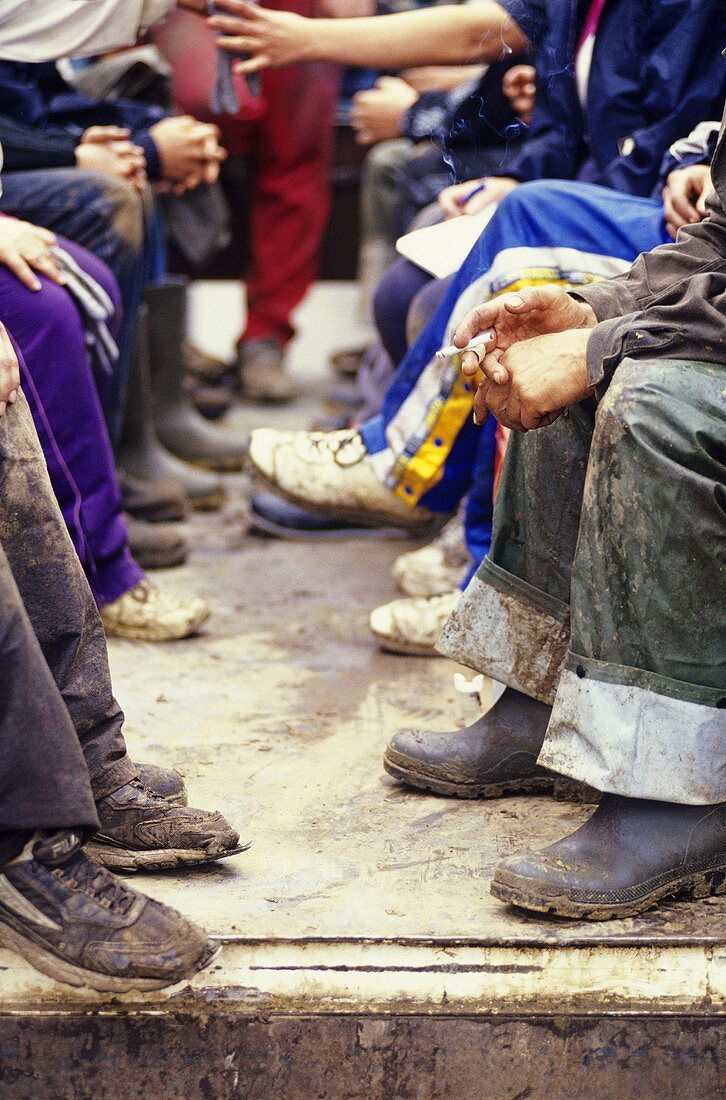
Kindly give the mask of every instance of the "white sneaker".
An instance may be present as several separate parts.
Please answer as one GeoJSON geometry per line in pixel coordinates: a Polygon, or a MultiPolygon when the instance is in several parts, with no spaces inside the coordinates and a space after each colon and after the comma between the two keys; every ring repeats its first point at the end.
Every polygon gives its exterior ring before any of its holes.
{"type": "Polygon", "coordinates": [[[158,642],[182,639],[196,632],[209,619],[210,611],[205,601],[199,598],[177,598],[164,592],[145,578],[115,601],[103,607],[100,613],[107,635],[111,637],[158,642]]]}
{"type": "Polygon", "coordinates": [[[399,588],[407,595],[413,597],[427,597],[445,594],[458,588],[466,576],[473,563],[466,544],[464,526],[464,510],[460,510],[442,529],[438,536],[429,544],[417,550],[401,554],[394,563],[392,571],[399,588]]]}
{"type": "Polygon", "coordinates": [[[398,599],[374,609],[369,618],[370,628],[384,650],[391,652],[417,656],[436,656],[435,644],[447,620],[458,604],[462,592],[458,590],[426,598],[416,598],[398,599]]]}
{"type": "Polygon", "coordinates": [[[256,471],[273,490],[296,505],[333,518],[375,526],[392,524],[409,529],[422,527],[433,519],[433,513],[423,508],[409,506],[379,480],[360,433],[349,429],[332,432],[289,432],[263,428],[252,431],[249,447],[249,458],[256,471]]]}

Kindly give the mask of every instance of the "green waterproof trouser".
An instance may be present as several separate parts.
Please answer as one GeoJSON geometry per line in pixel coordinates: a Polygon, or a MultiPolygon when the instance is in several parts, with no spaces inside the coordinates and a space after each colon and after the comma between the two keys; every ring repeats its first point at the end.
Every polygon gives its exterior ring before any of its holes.
{"type": "Polygon", "coordinates": [[[724,603],[726,487],[725,368],[695,361],[625,359],[600,404],[589,401],[567,410],[551,427],[512,436],[496,506],[492,550],[467,589],[438,643],[442,653],[554,707],[539,763],[601,789],[625,796],[704,805],[726,800],[726,618],[724,603]]]}

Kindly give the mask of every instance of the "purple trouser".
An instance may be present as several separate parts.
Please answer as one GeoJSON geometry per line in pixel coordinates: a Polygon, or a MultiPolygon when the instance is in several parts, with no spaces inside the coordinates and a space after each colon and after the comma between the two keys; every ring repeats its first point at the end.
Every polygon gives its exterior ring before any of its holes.
{"type": "MultiPolygon", "coordinates": [[[[52,486],[97,604],[102,607],[133,587],[144,575],[131,556],[111,447],[99,396],[99,384],[93,374],[85,346],[83,326],[73,299],[64,289],[43,278],[41,291],[30,291],[5,267],[0,265],[0,317],[22,352],[21,379],[48,467],[52,486]]],[[[66,239],[58,241],[107,292],[117,309],[116,324],[120,322],[118,287],[109,269],[91,253],[66,239]]]]}

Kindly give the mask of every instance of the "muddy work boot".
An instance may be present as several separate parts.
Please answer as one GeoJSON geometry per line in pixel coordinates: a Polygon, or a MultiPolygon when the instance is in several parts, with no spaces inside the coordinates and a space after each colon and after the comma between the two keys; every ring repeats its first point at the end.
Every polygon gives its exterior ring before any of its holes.
{"type": "Polygon", "coordinates": [[[226,499],[226,491],[219,476],[181,461],[161,445],[153,425],[148,342],[148,310],[145,306],[140,309],[138,328],[130,371],[128,396],[122,435],[117,454],[118,464],[124,472],[141,481],[154,484],[171,482],[181,489],[193,509],[200,511],[211,511],[219,509],[226,499]]]}
{"type": "Polygon", "coordinates": [[[155,990],[192,977],[212,960],[216,953],[205,932],[172,909],[133,890],[109,872],[88,859],[81,848],[82,834],[70,831],[33,833],[20,854],[0,869],[0,944],[17,952],[36,969],[58,981],[104,992],[155,990]]]}
{"type": "Polygon", "coordinates": [[[172,805],[186,806],[188,802],[188,793],[182,776],[175,770],[158,765],[135,762],[134,766],[137,772],[137,776],[146,787],[150,789],[152,793],[164,799],[172,805]]]}
{"type": "Polygon", "coordinates": [[[464,504],[433,541],[417,550],[407,552],[397,557],[392,569],[393,575],[399,587],[407,596],[419,598],[443,595],[459,588],[472,566],[472,559],[466,543],[465,532],[465,508],[464,504]]]}
{"type": "Polygon", "coordinates": [[[551,708],[508,687],[488,712],[464,730],[444,733],[404,730],[394,736],[384,755],[384,768],[391,776],[411,786],[438,794],[466,798],[493,798],[508,794],[550,792],[561,777],[536,763],[547,729],[551,708]]]}
{"type": "Polygon", "coordinates": [[[296,394],[293,382],[285,370],[285,349],[283,344],[272,338],[260,338],[242,342],[238,349],[238,374],[241,397],[253,402],[277,404],[290,402],[296,394]]]}
{"type": "Polygon", "coordinates": [[[529,910],[572,918],[598,920],[635,916],[666,899],[682,895],[697,898],[726,893],[726,803],[694,806],[627,798],[606,793],[590,819],[571,835],[537,852],[509,858],[496,868],[490,892],[500,900],[529,910]]]}
{"type": "Polygon", "coordinates": [[[148,287],[146,291],[146,300],[149,311],[149,355],[154,427],[161,442],[172,454],[193,465],[220,472],[240,471],[244,465],[246,448],[237,440],[226,437],[199,414],[184,389],[184,365],[182,349],[186,326],[186,282],[179,279],[148,287]]]}
{"type": "Polygon", "coordinates": [[[185,538],[175,527],[169,524],[150,523],[138,520],[129,514],[124,514],[127,531],[129,548],[134,559],[143,570],[171,568],[184,564],[188,555],[188,546],[185,538]]]}
{"type": "Polygon", "coordinates": [[[119,871],[155,870],[204,864],[239,854],[249,848],[249,843],[239,844],[239,836],[221,814],[188,807],[175,806],[156,794],[140,779],[135,779],[95,803],[101,828],[86,845],[86,852],[90,858],[108,868],[119,871]]]}
{"type": "Polygon", "coordinates": [[[411,507],[380,481],[361,434],[354,430],[325,433],[297,431],[281,431],[263,428],[253,431],[250,438],[249,457],[256,473],[277,493],[294,504],[336,519],[373,526],[396,526],[412,530],[428,527],[434,519],[434,514],[421,507],[411,507]]]}
{"type": "Polygon", "coordinates": [[[162,523],[182,521],[188,512],[188,501],[183,489],[172,481],[145,481],[135,478],[126,471],[118,470],[117,475],[122,498],[124,512],[130,514],[134,519],[148,523],[162,523]]]}
{"type": "Polygon", "coordinates": [[[116,600],[101,608],[100,614],[107,636],[149,642],[164,642],[183,639],[196,633],[210,617],[210,611],[206,602],[198,597],[178,598],[162,590],[145,578],[116,600]]]}

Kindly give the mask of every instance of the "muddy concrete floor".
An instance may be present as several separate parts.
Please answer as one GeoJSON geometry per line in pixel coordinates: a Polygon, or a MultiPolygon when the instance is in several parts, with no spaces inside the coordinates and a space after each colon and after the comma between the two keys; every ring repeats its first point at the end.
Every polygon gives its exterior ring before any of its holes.
{"type": "MultiPolygon", "coordinates": [[[[366,626],[369,609],[397,595],[389,569],[397,554],[416,544],[388,541],[297,543],[257,538],[246,531],[245,504],[249,488],[245,475],[226,478],[231,500],[222,515],[193,517],[187,528],[194,550],[186,567],[156,576],[169,589],[202,594],[212,606],[213,618],[199,637],[166,646],[113,641],[110,647],[115,689],[126,712],[129,745],[136,758],[176,766],[185,777],[193,804],[221,810],[254,845],[247,854],[196,873],[144,876],[143,888],[203,922],[211,933],[273,940],[313,936],[376,939],[461,938],[476,941],[600,938],[604,927],[526,918],[489,897],[488,882],[495,861],[526,846],[549,844],[585,819],[588,808],[543,798],[509,798],[487,803],[449,800],[408,791],[384,775],[380,759],[390,735],[401,726],[448,730],[468,720],[461,697],[453,690],[453,662],[386,655],[378,650],[366,626]]],[[[302,387],[298,404],[280,411],[237,408],[220,428],[234,436],[256,425],[308,426],[332,380],[322,365],[329,347],[352,342],[356,326],[339,319],[350,314],[351,294],[322,288],[308,305],[293,367],[302,387]]],[[[726,905],[710,900],[688,905],[672,904],[645,918],[608,925],[607,935],[726,937],[726,905]]],[[[229,313],[212,295],[196,303],[194,315],[212,350],[219,350],[216,318],[229,313]]]]}

